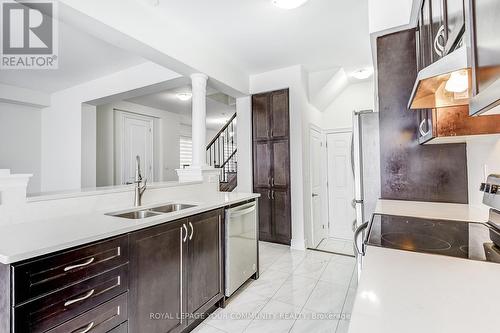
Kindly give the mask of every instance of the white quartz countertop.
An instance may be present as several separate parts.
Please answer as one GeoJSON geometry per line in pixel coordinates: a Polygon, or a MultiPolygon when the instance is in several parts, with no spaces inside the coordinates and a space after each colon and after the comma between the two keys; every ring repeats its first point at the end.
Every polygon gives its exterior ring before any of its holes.
{"type": "Polygon", "coordinates": [[[500,274],[500,264],[468,260],[443,256],[409,252],[375,247],[368,247],[352,313],[349,333],[452,333],[497,332],[500,325],[497,303],[500,298],[500,291],[497,287],[500,274]]]}
{"type": "MultiPolygon", "coordinates": [[[[349,333],[423,333],[449,333],[491,332],[498,331],[500,324],[496,303],[500,296],[500,291],[497,287],[500,270],[500,264],[435,255],[368,246],[363,261],[363,266],[351,318],[349,333]]],[[[403,202],[383,200],[379,202],[377,209],[379,213],[429,218],[448,219],[483,222],[485,217],[483,212],[467,205],[403,202]]]]}
{"type": "Polygon", "coordinates": [[[175,212],[138,220],[127,219],[105,215],[108,211],[101,211],[78,215],[24,223],[0,226],[0,263],[9,264],[36,257],[42,255],[77,246],[160,224],[214,209],[220,208],[259,197],[260,194],[230,192],[232,193],[218,192],[200,200],[192,201],[186,200],[161,202],[141,207],[146,209],[173,202],[177,203],[194,204],[195,207],[175,212]]]}

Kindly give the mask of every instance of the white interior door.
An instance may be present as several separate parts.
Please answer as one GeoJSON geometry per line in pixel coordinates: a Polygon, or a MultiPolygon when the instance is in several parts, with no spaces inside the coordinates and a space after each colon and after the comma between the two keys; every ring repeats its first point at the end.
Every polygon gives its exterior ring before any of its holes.
{"type": "Polygon", "coordinates": [[[348,240],[353,240],[353,235],[352,224],[356,217],[355,210],[352,206],[352,201],[354,198],[354,182],[351,165],[351,140],[352,132],[343,132],[341,133],[333,133],[327,135],[328,162],[328,185],[330,229],[329,232],[330,237],[348,240]]]}
{"type": "Polygon", "coordinates": [[[325,211],[326,199],[327,195],[326,190],[326,173],[324,169],[326,152],[324,141],[324,136],[319,132],[311,128],[310,135],[310,150],[311,194],[312,220],[311,227],[313,228],[311,233],[312,237],[310,246],[314,248],[318,246],[322,239],[328,237],[328,217],[325,211]]]}
{"type": "Polygon", "coordinates": [[[153,181],[153,163],[154,159],[153,154],[153,132],[154,118],[125,114],[123,120],[124,129],[123,127],[122,165],[123,169],[122,176],[122,184],[131,183],[135,177],[136,159],[136,155],[140,157],[140,166],[143,179],[147,179],[149,181],[153,181]]]}

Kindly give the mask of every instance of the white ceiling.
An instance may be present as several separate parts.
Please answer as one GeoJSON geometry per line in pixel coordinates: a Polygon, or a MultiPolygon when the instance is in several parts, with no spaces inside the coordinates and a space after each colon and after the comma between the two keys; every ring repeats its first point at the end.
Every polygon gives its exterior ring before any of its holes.
{"type": "Polygon", "coordinates": [[[284,10],[274,7],[270,0],[213,0],[209,1],[191,0],[160,0],[159,8],[166,18],[188,33],[195,33],[209,40],[213,46],[227,51],[248,73],[254,74],[301,63],[308,71],[316,71],[336,67],[344,67],[348,73],[362,67],[371,66],[370,45],[368,27],[368,0],[311,0],[303,6],[293,10],[284,10]]]}
{"type": "Polygon", "coordinates": [[[59,68],[56,70],[2,70],[0,74],[0,83],[51,93],[71,87],[87,81],[95,79],[132,66],[144,63],[146,60],[116,47],[68,25],[61,22],[59,24],[59,68]]]}
{"type": "MultiPolygon", "coordinates": [[[[191,85],[185,85],[180,87],[168,90],[138,97],[127,99],[127,101],[138,104],[158,109],[176,113],[181,115],[181,122],[184,124],[191,125],[191,100],[185,101],[179,100],[176,96],[177,93],[187,92],[191,92],[191,85]]],[[[208,87],[207,90],[207,127],[216,130],[220,130],[227,121],[236,111],[235,106],[231,106],[215,101],[210,98],[210,95],[218,92],[214,88],[208,87]]]]}

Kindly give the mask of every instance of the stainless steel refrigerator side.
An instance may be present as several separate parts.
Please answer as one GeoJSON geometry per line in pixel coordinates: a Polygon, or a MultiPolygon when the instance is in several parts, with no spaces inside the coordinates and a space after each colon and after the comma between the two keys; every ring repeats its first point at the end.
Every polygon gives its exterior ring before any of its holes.
{"type": "MultiPolygon", "coordinates": [[[[353,229],[358,228],[370,219],[375,210],[376,204],[380,196],[380,153],[379,130],[379,114],[369,110],[353,112],[353,160],[355,183],[355,197],[353,201],[356,211],[357,219],[353,229]]],[[[355,251],[357,259],[358,273],[358,279],[362,266],[362,255],[355,251]]],[[[355,237],[356,248],[362,249],[363,237],[355,237]]]]}

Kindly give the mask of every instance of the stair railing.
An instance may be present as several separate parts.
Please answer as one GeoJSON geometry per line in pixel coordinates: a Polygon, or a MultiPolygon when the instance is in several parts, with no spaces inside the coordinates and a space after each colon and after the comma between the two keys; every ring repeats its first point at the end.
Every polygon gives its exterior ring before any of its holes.
{"type": "Polygon", "coordinates": [[[225,183],[229,181],[228,175],[237,172],[237,167],[236,128],[236,112],[216,135],[206,147],[207,163],[213,167],[222,169],[220,177],[220,181],[225,183]]]}

